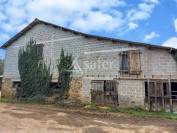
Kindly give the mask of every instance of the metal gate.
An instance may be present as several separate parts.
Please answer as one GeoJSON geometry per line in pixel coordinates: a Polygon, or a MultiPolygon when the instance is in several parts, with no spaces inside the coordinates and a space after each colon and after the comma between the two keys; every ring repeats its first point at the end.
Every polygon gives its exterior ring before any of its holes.
{"type": "Polygon", "coordinates": [[[93,103],[104,104],[111,104],[118,105],[118,96],[117,81],[115,80],[95,80],[91,82],[91,100],[93,103]]]}

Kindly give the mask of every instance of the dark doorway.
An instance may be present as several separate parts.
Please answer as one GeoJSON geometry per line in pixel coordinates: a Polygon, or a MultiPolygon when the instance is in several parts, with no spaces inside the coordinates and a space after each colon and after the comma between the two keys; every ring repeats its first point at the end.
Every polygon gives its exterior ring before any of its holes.
{"type": "Polygon", "coordinates": [[[171,84],[171,88],[172,98],[173,100],[177,100],[177,83],[176,82],[172,82],[171,84]]]}
{"type": "Polygon", "coordinates": [[[149,82],[145,82],[145,106],[148,106],[149,110],[158,111],[163,109],[164,110],[170,110],[172,113],[173,111],[175,103],[176,105],[177,99],[177,82],[172,82],[169,80],[150,80],[149,82]]]}
{"type": "Polygon", "coordinates": [[[113,80],[95,80],[91,82],[91,102],[101,104],[111,104],[118,105],[118,96],[117,85],[117,81],[113,80]]]}

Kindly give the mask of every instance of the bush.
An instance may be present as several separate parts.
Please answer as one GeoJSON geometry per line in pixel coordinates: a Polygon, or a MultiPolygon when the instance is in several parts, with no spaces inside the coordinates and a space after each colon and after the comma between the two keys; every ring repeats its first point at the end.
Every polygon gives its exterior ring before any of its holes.
{"type": "MultiPolygon", "coordinates": [[[[39,48],[35,41],[34,40],[30,40],[27,45],[26,48],[22,48],[19,50],[18,67],[21,80],[21,88],[17,89],[17,98],[34,98],[39,96],[40,95],[44,96],[48,96],[52,93],[52,89],[50,87],[50,83],[52,78],[52,74],[50,72],[50,64],[48,68],[47,66],[41,58],[41,53],[39,54],[39,48]]],[[[43,49],[43,44],[42,47],[43,49]]]]}
{"type": "Polygon", "coordinates": [[[58,84],[60,89],[60,93],[61,99],[67,99],[69,96],[68,92],[70,88],[71,77],[73,66],[72,67],[73,58],[72,60],[72,55],[65,55],[63,48],[61,51],[60,59],[58,61],[58,66],[57,64],[59,75],[58,80],[58,84]]]}

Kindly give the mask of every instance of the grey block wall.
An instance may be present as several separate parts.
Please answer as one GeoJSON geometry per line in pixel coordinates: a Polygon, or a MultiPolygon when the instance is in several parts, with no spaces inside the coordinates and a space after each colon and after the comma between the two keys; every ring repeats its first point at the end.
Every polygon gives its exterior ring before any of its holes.
{"type": "Polygon", "coordinates": [[[144,106],[145,90],[144,81],[140,80],[119,80],[118,83],[119,84],[118,87],[118,92],[119,102],[120,106],[125,106],[123,107],[139,105],[140,106],[144,106]]]}
{"type": "MultiPolygon", "coordinates": [[[[77,35],[72,33],[68,31],[64,31],[61,29],[57,29],[51,26],[42,24],[38,24],[35,26],[6,49],[6,53],[4,73],[4,78],[9,78],[13,80],[11,81],[16,81],[20,80],[18,69],[18,52],[21,47],[25,47],[26,44],[31,38],[35,39],[38,44],[43,43],[44,45],[44,58],[47,63],[51,62],[52,66],[53,77],[53,81],[56,81],[58,74],[57,75],[56,63],[60,56],[60,52],[62,48],[67,52],[73,55],[73,58],[78,57],[78,63],[83,71],[83,75],[79,75],[83,80],[83,98],[90,100],[90,84],[91,80],[101,80],[105,79],[110,80],[117,78],[117,79],[126,78],[133,80],[118,80],[119,84],[118,89],[120,101],[123,105],[123,101],[126,103],[138,103],[139,105],[143,105],[144,97],[144,90],[143,79],[145,80],[151,78],[167,79],[169,78],[177,79],[177,65],[175,61],[169,52],[169,51],[162,49],[149,49],[149,48],[136,45],[131,45],[120,42],[115,42],[100,40],[92,38],[87,38],[81,35],[77,35]],[[84,52],[106,50],[118,49],[123,48],[136,48],[140,49],[141,53],[141,66],[142,72],[139,76],[133,75],[120,75],[119,71],[120,69],[120,60],[118,52],[112,53],[103,53],[87,55],[83,54],[84,52]],[[93,64],[98,61],[105,62],[112,62],[112,69],[104,69],[103,67],[92,69],[85,69],[84,63],[87,62],[93,64]]],[[[75,73],[74,76],[78,76],[75,73]]]]}
{"type": "Polygon", "coordinates": [[[18,66],[18,52],[21,47],[25,46],[28,41],[32,38],[38,43],[41,43],[45,44],[44,47],[44,55],[45,59],[47,62],[51,62],[53,66],[54,78],[57,76],[56,61],[60,56],[60,52],[62,48],[67,52],[72,54],[74,58],[78,56],[82,57],[84,52],[93,51],[113,49],[114,48],[127,47],[127,44],[122,45],[121,43],[114,44],[111,42],[105,41],[101,41],[96,39],[88,38],[68,32],[57,29],[53,27],[42,24],[39,24],[33,27],[33,28],[20,38],[14,42],[11,46],[6,49],[6,57],[4,73],[4,77],[9,77],[13,79],[13,80],[17,80],[19,79],[18,66]]]}

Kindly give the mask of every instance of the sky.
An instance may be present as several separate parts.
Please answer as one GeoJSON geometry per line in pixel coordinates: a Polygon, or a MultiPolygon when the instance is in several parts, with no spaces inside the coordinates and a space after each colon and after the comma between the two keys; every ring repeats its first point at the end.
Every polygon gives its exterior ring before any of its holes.
{"type": "MultiPolygon", "coordinates": [[[[43,20],[62,26],[83,32],[97,35],[104,36],[121,39],[132,41],[143,42],[158,45],[173,47],[177,48],[177,0],[0,0],[0,46],[21,30],[36,18],[43,20]]],[[[0,58],[4,58],[5,51],[0,49],[0,58]]]]}

